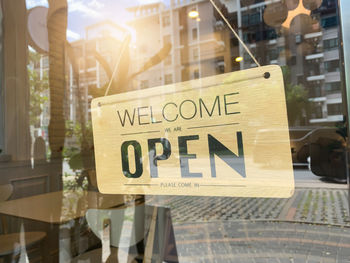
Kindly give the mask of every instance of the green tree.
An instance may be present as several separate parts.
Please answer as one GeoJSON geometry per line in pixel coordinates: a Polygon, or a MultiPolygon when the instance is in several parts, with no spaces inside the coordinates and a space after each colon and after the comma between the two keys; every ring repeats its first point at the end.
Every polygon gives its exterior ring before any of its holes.
{"type": "Polygon", "coordinates": [[[45,72],[40,78],[40,73],[35,70],[35,66],[40,62],[40,54],[35,52],[29,51],[29,55],[28,76],[29,80],[30,98],[30,109],[29,113],[30,119],[30,125],[37,126],[40,120],[40,116],[43,110],[43,105],[48,102],[48,95],[47,97],[49,87],[48,82],[48,77],[45,72]]]}
{"type": "Polygon", "coordinates": [[[290,69],[285,65],[282,69],[284,81],[285,89],[286,102],[287,106],[288,121],[290,126],[295,126],[298,120],[301,122],[305,116],[307,116],[310,111],[311,104],[308,99],[308,91],[301,85],[296,85],[291,82],[290,75],[290,69]]]}

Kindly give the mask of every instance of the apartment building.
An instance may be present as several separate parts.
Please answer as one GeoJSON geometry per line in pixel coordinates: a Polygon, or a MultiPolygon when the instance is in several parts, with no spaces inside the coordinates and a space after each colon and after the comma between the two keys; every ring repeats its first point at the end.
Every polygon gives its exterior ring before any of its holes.
{"type": "MultiPolygon", "coordinates": [[[[122,42],[125,36],[126,29],[110,21],[105,21],[86,27],[85,38],[69,43],[72,47],[75,59],[67,51],[66,68],[66,83],[64,107],[65,120],[69,121],[74,124],[80,123],[82,115],[85,121],[89,121],[91,117],[90,114],[91,109],[90,105],[92,97],[91,94],[92,89],[103,89],[108,83],[110,79],[107,75],[106,71],[96,57],[95,52],[105,61],[112,71],[119,53],[122,42]],[[79,72],[74,71],[74,64],[79,72]]],[[[38,122],[31,124],[30,131],[33,142],[37,136],[41,136],[47,140],[48,138],[48,127],[50,119],[50,106],[48,101],[39,106],[42,110],[39,116],[37,116],[38,122]]],[[[49,57],[44,54],[39,55],[36,53],[32,53],[37,57],[29,62],[28,69],[34,71],[36,74],[37,81],[44,85],[45,78],[48,86],[49,57]]],[[[36,95],[49,98],[49,88],[36,95]]],[[[35,97],[30,100],[35,104],[35,97]]]]}
{"type": "Polygon", "coordinates": [[[78,81],[72,65],[72,61],[68,61],[67,69],[70,69],[67,73],[67,84],[66,119],[75,122],[79,121],[80,111],[84,114],[85,121],[90,119],[90,105],[92,97],[91,94],[92,90],[103,89],[109,83],[110,79],[104,67],[97,57],[101,57],[106,62],[109,67],[109,70],[112,71],[118,57],[123,40],[124,40],[127,29],[116,24],[111,21],[104,21],[99,23],[91,25],[85,28],[85,38],[71,43],[72,48],[73,47],[76,63],[79,71],[79,86],[77,82],[78,81]]]}
{"type": "Polygon", "coordinates": [[[172,47],[171,51],[167,58],[161,63],[146,72],[141,74],[136,78],[141,88],[156,86],[200,78],[217,74],[231,71],[230,44],[229,30],[223,30],[223,22],[216,19],[214,9],[209,1],[201,0],[193,0],[195,1],[183,0],[179,1],[172,0],[169,7],[162,2],[129,8],[128,11],[133,13],[134,18],[129,24],[134,28],[136,33],[136,45],[134,49],[133,64],[135,66],[134,71],[138,71],[147,60],[154,55],[163,47],[165,43],[170,43],[172,47]],[[199,15],[190,18],[188,14],[193,11],[199,15]]]}
{"type": "MultiPolygon", "coordinates": [[[[317,23],[308,30],[301,24],[290,22],[294,28],[288,30],[277,24],[272,25],[264,15],[269,6],[284,2],[281,1],[219,0],[215,2],[225,15],[261,65],[275,64],[288,67],[293,85],[300,85],[307,90],[312,109],[295,125],[324,125],[342,121],[343,117],[339,52],[338,8],[336,0],[325,0],[320,7],[312,10],[309,15],[317,23]]],[[[126,9],[134,15],[129,24],[134,30],[133,42],[130,46],[130,72],[138,72],[145,63],[168,43],[172,46],[170,53],[162,62],[135,77],[131,85],[141,89],[215,75],[222,73],[251,68],[256,66],[248,54],[242,47],[208,0],[171,0],[168,6],[161,2],[133,7],[126,9]],[[191,11],[198,14],[194,17],[188,16],[191,11]]],[[[112,69],[119,51],[127,29],[110,21],[105,21],[86,28],[85,38],[72,43],[79,68],[79,90],[72,67],[68,59],[66,117],[76,123],[81,106],[85,119],[89,120],[89,90],[103,87],[109,80],[104,69],[93,54],[94,49],[105,59],[112,69]]],[[[48,69],[48,58],[43,56],[39,66],[41,74],[48,69]]],[[[43,125],[49,121],[43,118],[43,125]]],[[[274,12],[278,16],[278,7],[274,12]]]]}
{"type": "Polygon", "coordinates": [[[314,33],[305,35],[304,38],[309,39],[317,43],[312,52],[305,56],[305,72],[306,82],[310,90],[309,94],[310,100],[315,103],[316,109],[315,113],[310,120],[310,123],[337,122],[343,120],[343,112],[341,88],[340,57],[340,39],[338,9],[338,2],[334,0],[323,1],[323,5],[313,15],[318,17],[320,22],[320,30],[314,33]]]}
{"type": "MultiPolygon", "coordinates": [[[[272,26],[264,15],[269,6],[274,5],[274,16],[279,16],[279,5],[282,1],[257,1],[243,0],[237,2],[237,9],[229,14],[233,16],[235,11],[241,19],[239,23],[239,31],[245,42],[262,65],[275,64],[289,67],[292,85],[302,85],[307,91],[312,111],[306,114],[304,120],[299,120],[299,125],[330,125],[343,120],[343,112],[341,88],[340,62],[339,58],[340,52],[338,10],[337,0],[326,0],[317,8],[308,11],[308,16],[297,12],[288,29],[281,24],[272,26]],[[309,21],[309,25],[304,24],[309,21]]],[[[256,66],[245,51],[240,55],[244,58],[241,69],[256,66]]],[[[298,8],[294,6],[288,8],[298,8]]]]}
{"type": "MultiPolygon", "coordinates": [[[[296,15],[287,29],[278,20],[280,5],[284,5],[284,1],[240,0],[221,0],[215,2],[225,15],[261,65],[275,64],[288,67],[293,85],[300,85],[306,89],[312,110],[300,119],[296,125],[326,125],[341,121],[343,117],[339,70],[338,11],[337,0],[324,0],[321,6],[310,5],[304,14],[296,15]],[[274,22],[265,21],[269,17],[264,17],[265,11],[270,6],[274,8],[274,22]],[[304,25],[311,20],[310,25],[304,25]]],[[[137,42],[134,48],[133,64],[135,72],[167,42],[172,43],[172,50],[170,54],[163,62],[137,77],[139,87],[144,88],[194,79],[237,70],[250,68],[256,66],[248,54],[240,45],[209,1],[201,0],[172,0],[168,6],[161,2],[131,8],[127,10],[133,13],[134,18],[129,24],[135,29],[137,42]],[[192,18],[188,15],[192,11],[197,11],[198,17],[192,18]]],[[[298,6],[288,6],[289,11],[298,6]]]]}

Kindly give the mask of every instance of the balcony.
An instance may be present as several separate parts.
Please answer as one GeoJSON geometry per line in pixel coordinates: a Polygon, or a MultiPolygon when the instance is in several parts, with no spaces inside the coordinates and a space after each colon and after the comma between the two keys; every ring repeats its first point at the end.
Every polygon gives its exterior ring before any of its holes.
{"type": "MultiPolygon", "coordinates": [[[[258,0],[254,1],[246,1],[247,3],[242,2],[241,12],[246,11],[250,9],[259,8],[266,6],[266,2],[265,4],[264,0],[258,0]]],[[[281,0],[276,0],[273,2],[281,2],[281,0]]]]}
{"type": "Polygon", "coordinates": [[[313,33],[305,34],[304,37],[305,39],[309,39],[318,37],[322,37],[323,33],[321,32],[315,32],[313,33]]]}
{"type": "Polygon", "coordinates": [[[198,2],[201,2],[201,0],[175,0],[173,1],[172,2],[172,7],[175,8],[176,8],[189,5],[190,4],[194,4],[198,2]]]}
{"type": "Polygon", "coordinates": [[[321,118],[317,119],[310,119],[310,123],[323,123],[327,122],[327,118],[321,118]]]}
{"type": "Polygon", "coordinates": [[[338,71],[333,71],[335,72],[330,72],[326,73],[325,78],[327,83],[328,82],[333,82],[340,81],[340,72],[338,71]]]}
{"type": "Polygon", "coordinates": [[[337,49],[332,49],[334,50],[330,50],[324,51],[324,60],[327,61],[335,60],[339,60],[339,50],[337,49]]]}
{"type": "Polygon", "coordinates": [[[249,45],[250,49],[256,48],[256,43],[253,43],[249,45]]]}
{"type": "MultiPolygon", "coordinates": [[[[323,97],[319,97],[309,98],[310,103],[311,102],[324,102],[328,99],[327,98],[321,95],[319,95],[323,97]]],[[[310,95],[312,95],[311,93],[310,95]]]]}
{"type": "Polygon", "coordinates": [[[221,60],[217,60],[219,61],[216,61],[216,65],[219,67],[224,67],[225,66],[225,62],[221,60]]]}
{"type": "Polygon", "coordinates": [[[322,85],[317,85],[313,86],[309,86],[308,89],[308,93],[309,101],[315,102],[319,102],[326,101],[326,95],[324,91],[321,86],[322,85]]]}
{"type": "Polygon", "coordinates": [[[325,75],[323,74],[321,75],[311,76],[307,77],[307,81],[320,81],[325,79],[325,75]]]}
{"type": "Polygon", "coordinates": [[[268,44],[271,45],[277,44],[277,39],[273,39],[269,40],[268,44]]]}
{"type": "Polygon", "coordinates": [[[221,40],[219,40],[215,38],[210,38],[208,39],[202,39],[198,41],[191,41],[189,44],[189,46],[203,45],[214,44],[216,48],[218,47],[220,48],[224,48],[225,46],[225,42],[221,40]]]}
{"type": "Polygon", "coordinates": [[[218,40],[216,41],[218,45],[219,46],[223,48],[225,47],[225,42],[221,40],[218,40]]]}
{"type": "Polygon", "coordinates": [[[324,58],[324,54],[322,53],[319,53],[315,54],[308,55],[304,58],[307,60],[311,60],[324,58]]]}
{"type": "Polygon", "coordinates": [[[327,119],[328,122],[339,122],[343,121],[343,115],[330,115],[332,116],[328,116],[327,119]]]}

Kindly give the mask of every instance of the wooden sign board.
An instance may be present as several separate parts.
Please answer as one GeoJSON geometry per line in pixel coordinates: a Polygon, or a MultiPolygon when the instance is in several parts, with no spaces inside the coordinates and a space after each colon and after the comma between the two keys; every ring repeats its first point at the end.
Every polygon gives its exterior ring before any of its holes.
{"type": "Polygon", "coordinates": [[[283,80],[281,69],[277,66],[267,66],[180,83],[130,92],[106,97],[97,98],[92,101],[92,116],[98,188],[103,193],[112,194],[192,195],[213,196],[269,197],[290,197],[294,190],[294,182],[283,80]]]}

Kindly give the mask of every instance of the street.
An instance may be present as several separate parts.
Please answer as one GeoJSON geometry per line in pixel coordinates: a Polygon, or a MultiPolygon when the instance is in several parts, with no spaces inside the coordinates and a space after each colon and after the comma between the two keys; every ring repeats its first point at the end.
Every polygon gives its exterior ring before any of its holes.
{"type": "Polygon", "coordinates": [[[325,179],[315,175],[310,171],[307,168],[303,169],[298,168],[300,169],[294,169],[294,173],[295,185],[296,188],[316,188],[337,189],[347,189],[347,184],[336,183],[330,180],[325,179]]]}
{"type": "Polygon", "coordinates": [[[295,173],[295,191],[293,197],[285,199],[277,198],[206,197],[184,196],[147,196],[147,204],[152,205],[170,207],[172,224],[174,229],[177,251],[180,262],[303,262],[349,262],[350,256],[350,226],[348,208],[348,197],[347,184],[339,184],[324,180],[305,169],[297,169],[295,173]]]}

